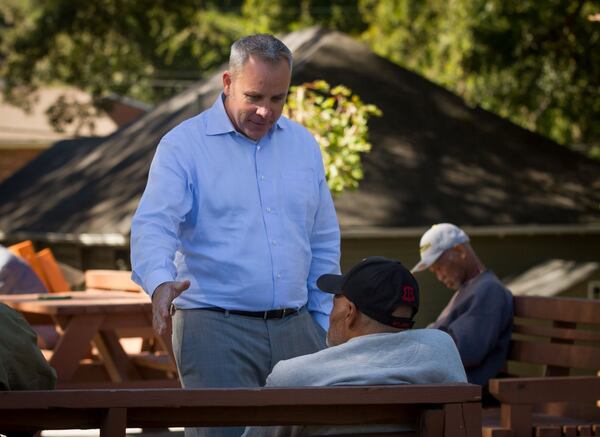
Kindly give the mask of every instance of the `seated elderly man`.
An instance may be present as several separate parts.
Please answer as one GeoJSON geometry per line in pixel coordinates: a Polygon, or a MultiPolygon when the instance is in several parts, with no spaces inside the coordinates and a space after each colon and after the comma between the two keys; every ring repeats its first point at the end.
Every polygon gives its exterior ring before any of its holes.
{"type": "Polygon", "coordinates": [[[490,378],[494,377],[504,365],[507,355],[512,328],[513,310],[512,294],[500,281],[492,271],[486,269],[469,243],[469,238],[463,230],[450,223],[443,223],[432,226],[422,237],[420,243],[421,261],[413,268],[413,272],[429,269],[449,289],[456,290],[450,301],[434,323],[429,326],[449,333],[456,342],[469,382],[485,386],[490,378]]]}
{"type": "MultiPolygon", "coordinates": [[[[427,329],[411,329],[419,303],[419,290],[417,282],[411,274],[400,262],[382,257],[370,257],[358,263],[346,275],[322,275],[316,285],[322,290],[335,295],[327,339],[328,348],[315,353],[278,362],[267,379],[266,387],[415,384],[466,382],[466,376],[455,344],[447,334],[437,330],[427,329]]],[[[390,426],[365,425],[348,427],[317,427],[313,426],[273,427],[249,427],[243,436],[288,436],[359,432],[396,431],[398,427],[390,426]]]]}
{"type": "Polygon", "coordinates": [[[0,244],[0,294],[40,293],[46,293],[47,289],[42,282],[28,264],[22,259],[13,254],[5,247],[0,244]]]}

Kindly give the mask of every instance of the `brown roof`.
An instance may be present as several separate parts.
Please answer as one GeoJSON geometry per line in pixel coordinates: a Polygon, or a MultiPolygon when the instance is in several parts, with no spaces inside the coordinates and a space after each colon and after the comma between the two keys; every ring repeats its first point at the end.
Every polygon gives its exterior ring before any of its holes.
{"type": "MultiPolygon", "coordinates": [[[[600,164],[481,109],[471,109],[457,96],[415,74],[373,54],[363,45],[343,34],[312,29],[292,35],[289,43],[295,50],[294,84],[319,79],[349,86],[367,102],[376,104],[384,115],[369,122],[373,151],[364,158],[365,177],[358,191],[345,193],[335,200],[342,227],[425,227],[434,222],[449,221],[462,225],[587,224],[600,222],[600,164]]],[[[128,234],[131,218],[145,185],[149,165],[158,141],[169,129],[211,105],[221,89],[220,72],[160,105],[131,125],[104,139],[58,143],[0,186],[0,230],[7,234],[17,231],[77,234],[128,234]]]]}

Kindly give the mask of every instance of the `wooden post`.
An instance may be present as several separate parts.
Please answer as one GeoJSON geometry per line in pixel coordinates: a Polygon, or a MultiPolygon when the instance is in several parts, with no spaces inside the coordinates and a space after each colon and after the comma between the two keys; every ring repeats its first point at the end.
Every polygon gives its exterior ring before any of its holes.
{"type": "Polygon", "coordinates": [[[512,429],[515,437],[530,437],[532,433],[532,405],[522,404],[501,404],[501,427],[512,429]]]}
{"type": "Polygon", "coordinates": [[[419,427],[419,436],[424,437],[429,437],[440,436],[443,434],[444,426],[444,412],[440,409],[431,409],[425,411],[421,416],[419,427]]]}
{"type": "Polygon", "coordinates": [[[465,422],[464,412],[461,404],[452,403],[443,406],[444,414],[444,437],[467,437],[465,422]]]}
{"type": "Polygon", "coordinates": [[[126,437],[127,412],[127,408],[109,408],[107,411],[100,428],[100,437],[126,437]]]}

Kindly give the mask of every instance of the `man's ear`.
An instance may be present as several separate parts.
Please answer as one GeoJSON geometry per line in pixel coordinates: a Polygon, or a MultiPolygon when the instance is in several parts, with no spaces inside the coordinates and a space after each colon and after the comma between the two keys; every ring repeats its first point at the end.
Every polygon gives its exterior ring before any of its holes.
{"type": "Polygon", "coordinates": [[[222,78],[223,82],[223,91],[225,96],[229,95],[231,91],[232,75],[229,71],[225,71],[223,74],[222,78]]]}
{"type": "Polygon", "coordinates": [[[358,320],[359,314],[358,310],[355,304],[352,302],[348,300],[347,303],[348,307],[347,308],[347,312],[345,318],[345,322],[346,328],[350,329],[354,327],[356,324],[358,320]]]}
{"type": "Polygon", "coordinates": [[[465,259],[467,255],[467,251],[465,246],[464,244],[460,244],[456,246],[455,246],[454,250],[455,249],[460,259],[465,259]]]}

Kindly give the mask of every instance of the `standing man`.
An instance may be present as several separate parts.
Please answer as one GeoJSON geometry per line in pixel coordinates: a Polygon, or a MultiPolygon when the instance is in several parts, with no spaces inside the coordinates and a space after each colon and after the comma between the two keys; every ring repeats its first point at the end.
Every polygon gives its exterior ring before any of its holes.
{"type": "Polygon", "coordinates": [[[452,224],[442,223],[432,226],[422,237],[420,241],[421,260],[411,271],[416,272],[428,269],[435,274],[438,280],[451,290],[456,290],[450,301],[435,322],[428,326],[448,332],[456,342],[469,382],[485,386],[490,378],[496,376],[505,363],[512,330],[513,308],[512,294],[500,281],[493,272],[486,269],[469,243],[469,238],[463,230],[452,224]]]}
{"type": "MultiPolygon", "coordinates": [[[[331,296],[316,289],[316,279],[323,274],[339,272],[339,228],[326,180],[319,146],[307,130],[281,115],[291,80],[292,56],[290,50],[274,36],[261,34],[242,38],[232,45],[228,70],[223,75],[223,91],[211,108],[181,124],[165,135],[158,146],[150,171],[147,185],[132,223],[131,240],[133,279],[151,295],[153,303],[153,323],[156,331],[163,333],[173,312],[173,347],[183,387],[254,387],[264,385],[267,376],[278,361],[317,351],[325,347],[324,337],[332,304],[331,296]]],[[[203,435],[241,435],[241,429],[203,431],[203,435]]]]}

